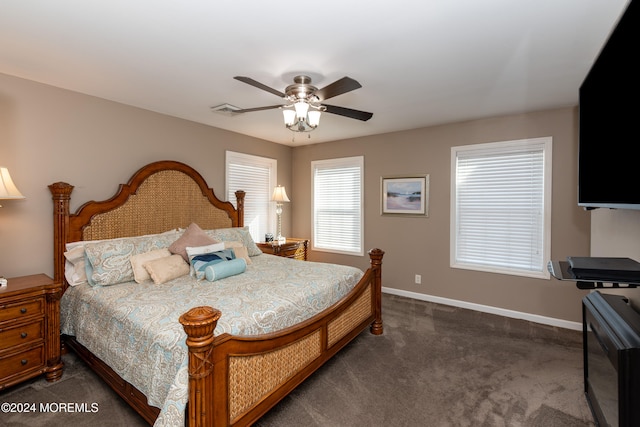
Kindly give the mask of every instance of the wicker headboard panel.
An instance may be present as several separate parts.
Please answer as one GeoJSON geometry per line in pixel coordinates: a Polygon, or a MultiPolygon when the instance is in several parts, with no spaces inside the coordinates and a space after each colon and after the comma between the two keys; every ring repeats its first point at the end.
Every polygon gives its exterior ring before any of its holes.
{"type": "Polygon", "coordinates": [[[206,229],[237,227],[243,226],[244,192],[236,192],[237,209],[229,202],[224,202],[218,199],[199,173],[183,163],[171,161],[162,161],[149,164],[136,172],[127,184],[121,184],[117,193],[110,199],[98,202],[90,201],[81,206],[75,214],[69,214],[69,202],[73,186],[67,183],[59,182],[49,186],[54,202],[54,280],[64,280],[64,253],[66,243],[81,240],[98,240],[160,233],[175,228],[185,228],[193,222],[206,229]]]}
{"type": "Polygon", "coordinates": [[[160,233],[176,227],[186,228],[192,221],[207,229],[233,227],[232,219],[227,212],[211,204],[195,181],[189,176],[179,171],[171,170],[164,170],[149,176],[140,186],[135,194],[130,195],[127,201],[122,205],[114,209],[101,214],[94,215],[82,231],[82,240],[110,239],[120,237],[160,233]]]}

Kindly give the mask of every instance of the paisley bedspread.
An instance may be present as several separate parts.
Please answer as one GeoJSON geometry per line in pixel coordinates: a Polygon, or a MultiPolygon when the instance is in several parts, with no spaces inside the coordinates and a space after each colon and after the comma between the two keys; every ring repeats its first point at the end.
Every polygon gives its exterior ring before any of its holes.
{"type": "Polygon", "coordinates": [[[186,335],[178,320],[179,316],[195,306],[209,305],[223,312],[215,330],[216,335],[227,333],[242,336],[258,335],[277,331],[306,320],[337,302],[353,288],[363,275],[362,271],[353,267],[331,264],[299,261],[265,254],[254,257],[244,273],[213,282],[197,281],[187,275],[161,285],[148,281],[142,283],[130,282],[104,287],[82,285],[68,288],[61,300],[61,326],[63,334],[71,335],[124,378],[147,396],[149,404],[162,409],[155,426],[170,426],[183,425],[185,409],[188,397],[188,351],[185,343],[186,335]]]}

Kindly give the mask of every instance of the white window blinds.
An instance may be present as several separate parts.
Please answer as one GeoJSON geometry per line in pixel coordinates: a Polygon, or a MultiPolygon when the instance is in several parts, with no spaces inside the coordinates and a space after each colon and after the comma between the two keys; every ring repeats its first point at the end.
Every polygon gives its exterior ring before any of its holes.
{"type": "Polygon", "coordinates": [[[359,255],[363,255],[363,212],[362,208],[363,192],[363,156],[355,157],[317,161],[312,162],[313,222],[313,235],[312,244],[314,250],[335,252],[359,255]]]}
{"type": "Polygon", "coordinates": [[[244,225],[249,226],[251,235],[255,241],[263,241],[265,233],[275,230],[275,214],[270,202],[271,193],[275,185],[277,173],[277,160],[262,157],[227,151],[226,156],[226,177],[227,199],[236,205],[235,191],[242,190],[246,191],[244,225]]]}
{"type": "Polygon", "coordinates": [[[549,277],[545,267],[550,255],[550,231],[551,137],[457,147],[452,147],[452,153],[451,266],[536,277],[549,277]]]}

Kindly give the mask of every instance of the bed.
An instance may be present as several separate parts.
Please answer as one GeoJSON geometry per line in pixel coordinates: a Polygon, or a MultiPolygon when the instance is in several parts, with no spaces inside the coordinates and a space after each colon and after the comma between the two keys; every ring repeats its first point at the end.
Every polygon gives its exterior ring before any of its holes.
{"type": "MultiPolygon", "coordinates": [[[[373,335],[382,335],[381,296],[381,265],[384,252],[379,249],[369,250],[370,266],[365,272],[350,267],[294,260],[263,254],[246,258],[248,264],[242,273],[212,282],[181,277],[157,286],[152,282],[128,282],[106,287],[69,286],[65,273],[68,244],[81,242],[85,248],[100,246],[100,242],[133,239],[138,242],[152,235],[154,244],[170,232],[183,233],[194,224],[214,236],[244,236],[244,192],[236,191],[236,205],[219,200],[199,173],[184,163],[161,160],[142,167],[108,200],[87,202],[72,215],[69,210],[73,186],[62,181],[50,185],[54,206],[54,279],[63,283],[63,350],[72,349],[149,423],[161,426],[175,425],[206,426],[251,425],[367,327],[373,335]],[[174,382],[161,384],[171,397],[161,401],[147,386],[121,366],[125,362],[113,361],[113,353],[133,357],[129,342],[147,340],[151,346],[168,343],[155,357],[157,365],[140,364],[135,370],[143,377],[146,371],[177,371],[174,382]],[[139,318],[162,325],[160,334],[141,339],[131,337],[126,322],[139,323],[139,318]],[[242,307],[249,304],[253,291],[273,299],[258,303],[269,305],[249,322],[242,321],[242,307]],[[320,287],[321,282],[332,281],[336,287],[329,297],[302,294],[299,277],[313,278],[311,288],[320,287]],[[113,320],[100,320],[102,325],[115,325],[109,330],[105,328],[103,341],[87,338],[96,314],[113,316],[113,320]],[[300,301],[288,301],[298,294],[316,308],[316,312],[294,311],[300,301]],[[99,298],[114,300],[123,312],[108,314],[99,298]],[[286,297],[270,296],[271,288],[276,282],[285,284],[286,297]],[[169,301],[153,307],[150,301],[160,300],[160,288],[173,295],[169,301]],[[265,317],[276,318],[275,326],[262,325],[265,317]],[[235,327],[250,322],[252,327],[235,327]],[[158,318],[158,311],[168,312],[158,318]]],[[[143,324],[144,333],[151,327],[143,324]]]]}

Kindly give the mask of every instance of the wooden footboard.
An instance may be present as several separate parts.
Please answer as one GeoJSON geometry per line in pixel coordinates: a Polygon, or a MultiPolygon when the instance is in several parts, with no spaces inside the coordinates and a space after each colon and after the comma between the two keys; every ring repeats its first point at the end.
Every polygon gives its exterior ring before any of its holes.
{"type": "Polygon", "coordinates": [[[188,335],[187,342],[189,349],[189,401],[188,416],[189,426],[234,426],[249,425],[254,422],[321,366],[369,325],[373,334],[381,334],[383,330],[381,315],[381,265],[384,252],[378,249],[369,251],[371,266],[349,296],[328,310],[301,324],[277,333],[258,337],[236,337],[226,334],[214,338],[213,332],[221,312],[210,307],[195,307],[181,317],[180,321],[188,335]]]}

